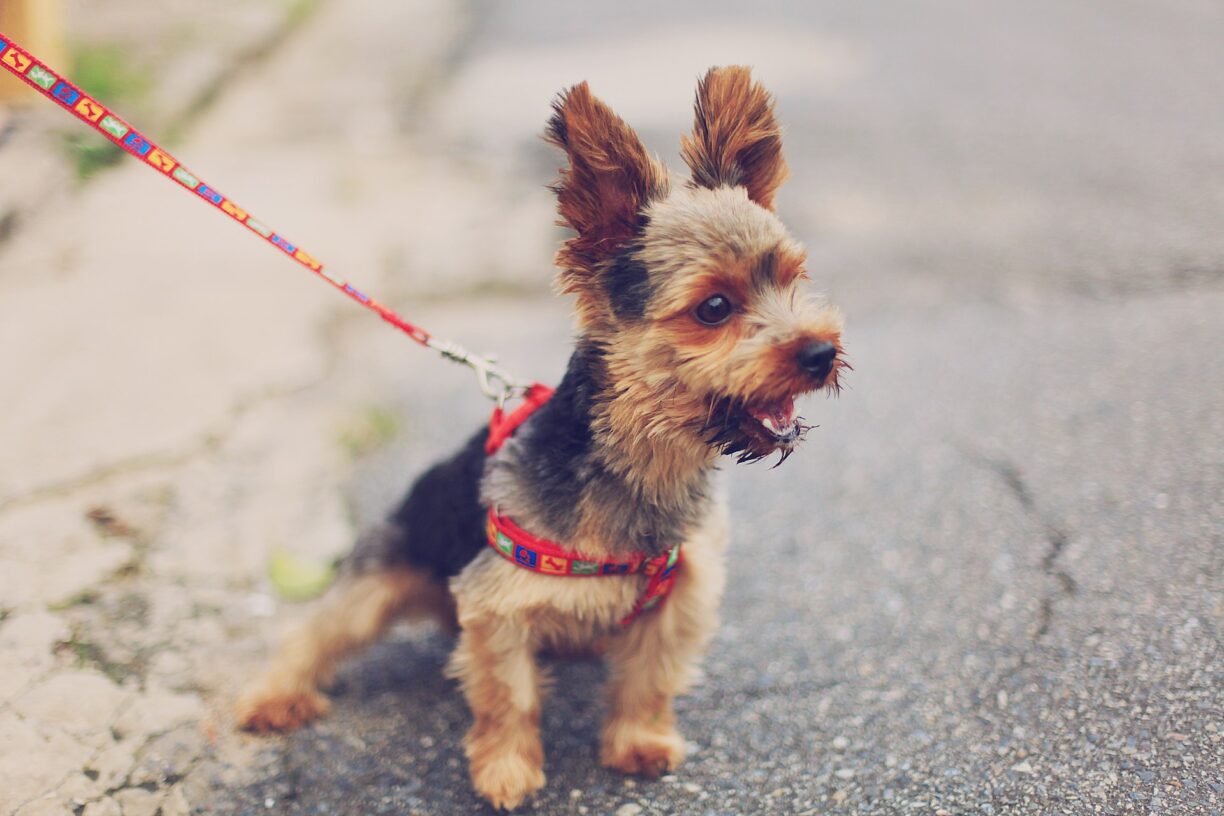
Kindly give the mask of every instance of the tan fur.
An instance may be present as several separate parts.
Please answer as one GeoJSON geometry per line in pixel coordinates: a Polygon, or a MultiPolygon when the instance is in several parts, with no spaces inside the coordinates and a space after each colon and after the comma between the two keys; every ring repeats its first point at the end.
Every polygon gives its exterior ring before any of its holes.
{"type": "Polygon", "coordinates": [[[318,688],[331,684],[337,662],[377,639],[397,617],[432,617],[449,626],[454,619],[453,602],[446,589],[425,575],[407,568],[398,568],[344,580],[331,590],[311,619],[291,632],[283,641],[271,665],[242,695],[236,706],[236,717],[241,728],[261,733],[293,730],[327,712],[329,704],[318,688]]]}
{"type": "Polygon", "coordinates": [[[759,412],[778,413],[793,397],[822,388],[835,392],[843,362],[841,312],[797,287],[807,277],[805,252],[772,211],[775,192],[787,174],[771,97],[741,67],[711,69],[698,88],[694,134],[683,141],[683,154],[694,175],[690,186],[672,189],[662,166],[649,156],[635,133],[581,83],[559,97],[546,136],[566,152],[568,163],[555,187],[561,221],[575,231],[557,254],[561,289],[577,295],[578,321],[584,343],[556,398],[561,408],[539,431],[570,433],[565,475],[581,489],[571,495],[524,471],[557,461],[515,437],[485,462],[480,499],[530,531],[591,559],[650,549],[654,555],[679,541],[683,555],[673,590],[657,608],[622,626],[649,581],[641,574],[562,578],[525,570],[486,547],[443,588],[416,572],[391,568],[342,583],[310,623],[289,637],[273,665],[239,704],[239,722],[254,731],[292,728],[326,711],[328,701],[317,691],[338,660],[376,637],[399,615],[433,613],[462,629],[447,672],[459,681],[474,718],[464,743],[474,788],[498,809],[519,807],[546,782],[539,725],[546,678],[537,663],[537,654],[603,652],[610,664],[610,711],[601,735],[600,762],[623,772],[656,776],[675,768],[684,758],[685,742],[676,729],[673,698],[688,688],[714,631],[725,579],[726,501],[711,488],[715,459],[724,452],[764,456],[795,441],[775,431],[762,442],[733,434],[762,433],[759,412]],[[731,302],[734,310],[715,327],[701,322],[699,306],[716,294],[731,302]],[[799,354],[816,342],[831,342],[838,352],[829,372],[799,354]],[[719,407],[723,425],[709,425],[719,407]]]}
{"type": "Polygon", "coordinates": [[[460,683],[475,720],[464,742],[472,781],[476,790],[497,808],[513,809],[544,784],[543,751],[538,729],[540,712],[539,670],[536,665],[530,630],[513,618],[473,615],[461,611],[462,634],[448,670],[460,683]]]}
{"type": "Polygon", "coordinates": [[[452,581],[463,632],[448,671],[460,681],[475,719],[465,741],[474,787],[497,807],[513,808],[544,784],[538,727],[542,677],[534,659],[542,649],[593,647],[606,641],[610,665],[612,706],[602,741],[601,762],[624,772],[657,775],[678,765],[684,756],[684,741],[675,731],[671,699],[686,689],[696,676],[696,663],[717,627],[717,609],[725,581],[726,515],[720,507],[682,548],[684,560],[675,588],[661,607],[624,629],[616,623],[634,607],[645,579],[637,575],[560,580],[521,569],[488,550],[452,581]]]}
{"type": "Polygon", "coordinates": [[[684,758],[684,739],[676,732],[672,702],[674,696],[687,690],[697,675],[697,663],[717,628],[717,611],[725,582],[725,556],[728,523],[722,507],[684,548],[684,562],[671,595],[658,612],[642,619],[638,624],[619,633],[609,646],[611,712],[602,736],[601,763],[624,772],[654,776],[675,768],[684,758]]]}
{"type": "Polygon", "coordinates": [[[773,113],[774,99],[762,86],[752,80],[749,69],[741,65],[711,69],[699,83],[693,136],[682,138],[682,156],[693,172],[693,183],[701,187],[742,186],[754,202],[767,209],[773,209],[774,194],[786,177],[788,170],[781,152],[781,133],[773,113]]]}
{"type": "MultiPolygon", "coordinates": [[[[713,392],[746,399],[776,398],[812,388],[787,352],[808,341],[827,340],[841,348],[842,316],[821,298],[801,291],[804,253],[773,214],[751,201],[743,188],[722,187],[715,190],[680,188],[645,208],[649,220],[639,240],[639,255],[652,271],[658,292],[652,300],[648,322],[619,328],[606,360],[618,396],[597,412],[592,426],[617,449],[617,457],[604,463],[613,471],[639,482],[645,499],[675,494],[688,476],[715,456],[697,432],[708,413],[713,392]],[[693,319],[692,310],[714,293],[730,296],[740,309],[730,322],[713,329],[693,319]],[[752,282],[755,259],[773,252],[776,285],[762,288],[752,282]]],[[[843,359],[841,354],[825,387],[835,390],[843,359]]]]}

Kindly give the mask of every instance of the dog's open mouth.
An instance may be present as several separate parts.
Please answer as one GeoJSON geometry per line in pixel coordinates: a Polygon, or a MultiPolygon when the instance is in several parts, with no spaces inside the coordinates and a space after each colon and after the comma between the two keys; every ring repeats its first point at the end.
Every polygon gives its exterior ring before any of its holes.
{"type": "Polygon", "coordinates": [[[794,397],[786,397],[779,400],[747,406],[744,411],[749,420],[754,420],[759,426],[777,445],[790,445],[799,439],[804,429],[795,412],[794,397]]]}
{"type": "Polygon", "coordinates": [[[786,459],[810,427],[796,414],[795,397],[791,396],[746,403],[726,397],[716,398],[712,401],[709,419],[705,428],[708,442],[725,455],[736,455],[739,462],[754,461],[775,452],[781,453],[779,464],[786,459]]]}

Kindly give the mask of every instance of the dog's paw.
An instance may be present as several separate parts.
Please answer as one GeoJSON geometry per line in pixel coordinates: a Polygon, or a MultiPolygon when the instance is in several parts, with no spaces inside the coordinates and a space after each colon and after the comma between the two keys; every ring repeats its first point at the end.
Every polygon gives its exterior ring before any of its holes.
{"type": "Polygon", "coordinates": [[[600,760],[602,765],[629,774],[657,777],[679,766],[684,759],[685,741],[673,728],[665,731],[653,730],[641,725],[629,724],[617,724],[608,728],[601,747],[600,760]]]}
{"type": "Polygon", "coordinates": [[[545,783],[545,776],[540,765],[517,753],[509,752],[495,755],[479,763],[472,763],[471,776],[474,788],[496,808],[509,811],[515,809],[527,798],[539,790],[545,783]]]}
{"type": "Polygon", "coordinates": [[[257,689],[245,695],[237,702],[235,714],[240,729],[259,733],[282,732],[295,730],[327,713],[330,707],[328,699],[316,690],[272,691],[257,689]]]}

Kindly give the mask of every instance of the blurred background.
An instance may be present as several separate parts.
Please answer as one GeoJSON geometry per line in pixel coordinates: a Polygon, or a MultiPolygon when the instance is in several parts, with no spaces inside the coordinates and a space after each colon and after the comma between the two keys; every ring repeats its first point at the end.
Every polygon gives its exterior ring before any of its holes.
{"type": "MultiPolygon", "coordinates": [[[[697,79],[711,64],[748,63],[776,97],[791,173],[777,211],[808,248],[813,281],[845,310],[852,375],[840,400],[813,399],[803,413],[819,426],[783,468],[726,467],[735,520],[730,586],[704,684],[678,704],[691,760],[661,782],[632,781],[597,768],[600,666],[561,663],[543,721],[549,783],[530,813],[1219,813],[1224,804],[1224,229],[1224,7],[1208,0],[807,3],[614,3],[305,0],[115,1],[0,0],[0,28],[169,148],[194,172],[358,285],[437,334],[498,355],[517,374],[556,381],[570,345],[569,304],[551,294],[551,255],[561,237],[547,189],[561,161],[538,137],[556,92],[584,78],[683,179],[677,152],[697,79]]],[[[0,808],[2,813],[100,816],[199,813],[472,813],[483,807],[470,791],[459,741],[469,717],[442,669],[450,642],[426,629],[408,627],[344,671],[332,717],[286,740],[232,734],[228,701],[320,578],[318,569],[382,514],[424,466],[465,438],[489,411],[467,371],[440,362],[112,148],[45,101],[0,75],[0,808]],[[288,575],[268,575],[276,553],[293,555],[288,575]]]]}

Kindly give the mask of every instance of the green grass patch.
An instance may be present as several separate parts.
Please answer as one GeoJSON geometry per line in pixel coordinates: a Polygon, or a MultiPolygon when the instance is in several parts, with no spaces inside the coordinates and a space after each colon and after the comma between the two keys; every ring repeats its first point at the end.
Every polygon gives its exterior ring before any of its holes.
{"type": "Polygon", "coordinates": [[[61,612],[76,607],[92,605],[99,600],[99,593],[93,589],[87,589],[68,597],[58,602],[49,605],[48,610],[55,612],[61,612]]]}
{"type": "Polygon", "coordinates": [[[379,406],[367,406],[354,419],[341,429],[338,440],[342,448],[354,459],[370,454],[391,442],[399,432],[399,421],[391,411],[379,406]]]}
{"type": "Polygon", "coordinates": [[[76,667],[82,668],[93,668],[99,670],[119,686],[130,676],[143,681],[146,668],[143,656],[139,656],[128,662],[121,662],[110,659],[104,649],[98,644],[83,638],[79,633],[74,633],[69,639],[59,644],[59,649],[73,656],[76,667]]]}
{"type": "Polygon", "coordinates": [[[286,18],[289,25],[295,27],[302,24],[315,12],[319,5],[319,0],[287,0],[287,13],[286,18]]]}
{"type": "Polygon", "coordinates": [[[268,577],[278,596],[289,601],[304,601],[317,597],[323,593],[331,583],[335,574],[335,563],[312,559],[278,548],[272,555],[268,565],[268,577]]]}

